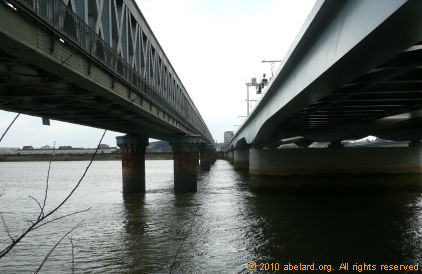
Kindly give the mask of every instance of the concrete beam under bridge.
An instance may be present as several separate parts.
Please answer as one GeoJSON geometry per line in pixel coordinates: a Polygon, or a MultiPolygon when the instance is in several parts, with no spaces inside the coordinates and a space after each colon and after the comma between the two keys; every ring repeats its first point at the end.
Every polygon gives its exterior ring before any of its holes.
{"type": "Polygon", "coordinates": [[[299,189],[327,187],[422,187],[422,149],[419,145],[415,147],[392,147],[336,148],[319,148],[271,149],[249,149],[249,163],[250,187],[256,189],[299,189]],[[397,177],[402,175],[407,175],[407,177],[397,177]]]}

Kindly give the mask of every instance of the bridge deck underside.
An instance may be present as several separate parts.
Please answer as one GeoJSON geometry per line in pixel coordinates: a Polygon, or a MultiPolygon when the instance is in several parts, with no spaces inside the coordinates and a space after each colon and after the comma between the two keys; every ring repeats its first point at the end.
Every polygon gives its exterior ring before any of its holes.
{"type": "Polygon", "coordinates": [[[145,112],[130,106],[130,102],[115,100],[92,92],[82,88],[75,83],[71,83],[28,62],[0,51],[0,109],[42,117],[52,118],[63,121],[126,133],[139,134],[162,139],[177,134],[176,130],[171,128],[145,112]]]}
{"type": "Polygon", "coordinates": [[[285,132],[279,137],[284,138],[295,136],[302,136],[310,139],[331,140],[337,137],[330,134],[330,129],[348,128],[342,136],[338,134],[338,139],[364,137],[370,134],[383,138],[399,140],[421,139],[422,135],[417,130],[422,124],[422,115],[418,110],[422,109],[422,43],[418,43],[397,56],[348,83],[329,95],[306,107],[300,112],[286,120],[279,126],[280,132],[285,132]]]}

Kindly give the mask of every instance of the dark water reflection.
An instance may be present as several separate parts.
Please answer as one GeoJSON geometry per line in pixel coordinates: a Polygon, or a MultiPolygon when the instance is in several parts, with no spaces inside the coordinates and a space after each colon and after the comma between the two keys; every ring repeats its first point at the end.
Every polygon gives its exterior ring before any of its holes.
{"type": "Polygon", "coordinates": [[[349,195],[345,194],[307,195],[292,194],[288,195],[275,195],[261,194],[256,201],[255,213],[264,219],[263,228],[263,234],[265,239],[272,243],[265,246],[257,253],[262,254],[268,254],[272,259],[286,261],[299,262],[342,263],[340,262],[381,263],[395,264],[404,263],[415,263],[420,260],[421,251],[420,206],[420,195],[406,193],[400,195],[391,193],[375,194],[353,194],[349,195]]]}
{"type": "MultiPolygon", "coordinates": [[[[88,206],[94,207],[85,217],[85,225],[75,233],[74,237],[80,240],[76,255],[78,273],[170,273],[224,273],[250,272],[244,269],[247,261],[252,260],[260,262],[332,264],[337,267],[343,262],[381,264],[414,264],[422,262],[422,195],[418,192],[394,191],[382,192],[369,190],[334,192],[254,193],[249,190],[247,174],[236,172],[227,161],[217,161],[210,172],[199,173],[198,194],[174,194],[172,181],[172,161],[147,161],[147,194],[123,196],[121,192],[120,162],[97,162],[77,196],[61,214],[88,206]]],[[[42,163],[0,163],[1,179],[1,188],[5,188],[9,198],[0,200],[0,206],[13,227],[23,227],[24,222],[14,222],[11,217],[33,211],[21,192],[33,192],[42,191],[42,173],[38,176],[37,171],[44,167],[42,163]],[[32,172],[32,177],[14,171],[32,172]]],[[[34,270],[49,248],[74,220],[69,219],[59,225],[50,227],[30,238],[12,254],[0,262],[0,273],[27,273],[34,270]]],[[[72,185],[74,179],[72,173],[78,173],[85,165],[80,162],[68,162],[55,165],[56,176],[52,183],[52,203],[67,191],[65,185],[72,185]]],[[[56,250],[53,257],[45,267],[45,273],[58,273],[69,272],[69,246],[65,244],[56,250]]],[[[6,241],[5,234],[0,231],[0,245],[6,241]]]]}

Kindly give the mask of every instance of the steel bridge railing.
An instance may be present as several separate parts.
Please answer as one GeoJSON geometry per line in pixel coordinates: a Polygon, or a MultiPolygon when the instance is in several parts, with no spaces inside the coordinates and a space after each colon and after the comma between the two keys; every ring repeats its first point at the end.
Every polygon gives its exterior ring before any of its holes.
{"type": "MultiPolygon", "coordinates": [[[[202,122],[202,118],[194,112],[188,113],[184,110],[183,116],[166,100],[153,88],[148,83],[146,79],[133,68],[111,47],[90,27],[76,14],[60,0],[8,0],[13,4],[44,22],[59,33],[64,38],[69,40],[78,46],[87,54],[95,59],[119,76],[134,87],[136,91],[155,103],[159,105],[181,120],[195,131],[202,134],[212,143],[214,143],[213,139],[206,125],[202,122]]],[[[186,108],[186,103],[178,107],[186,108]]]]}

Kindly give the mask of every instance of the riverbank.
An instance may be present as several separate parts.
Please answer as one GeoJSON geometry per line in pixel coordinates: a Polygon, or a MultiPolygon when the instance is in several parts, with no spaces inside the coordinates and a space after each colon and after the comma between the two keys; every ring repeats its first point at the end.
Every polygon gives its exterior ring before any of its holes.
{"type": "MultiPolygon", "coordinates": [[[[0,162],[15,162],[38,161],[48,161],[52,159],[52,161],[84,161],[91,160],[93,154],[65,154],[55,155],[51,158],[51,155],[45,154],[16,155],[7,154],[5,155],[0,155],[0,162]]],[[[162,153],[145,153],[145,160],[173,160],[173,154],[168,152],[164,152],[162,153]]],[[[104,154],[100,153],[96,155],[95,160],[98,161],[121,160],[121,156],[120,153],[112,153],[104,154]]]]}

